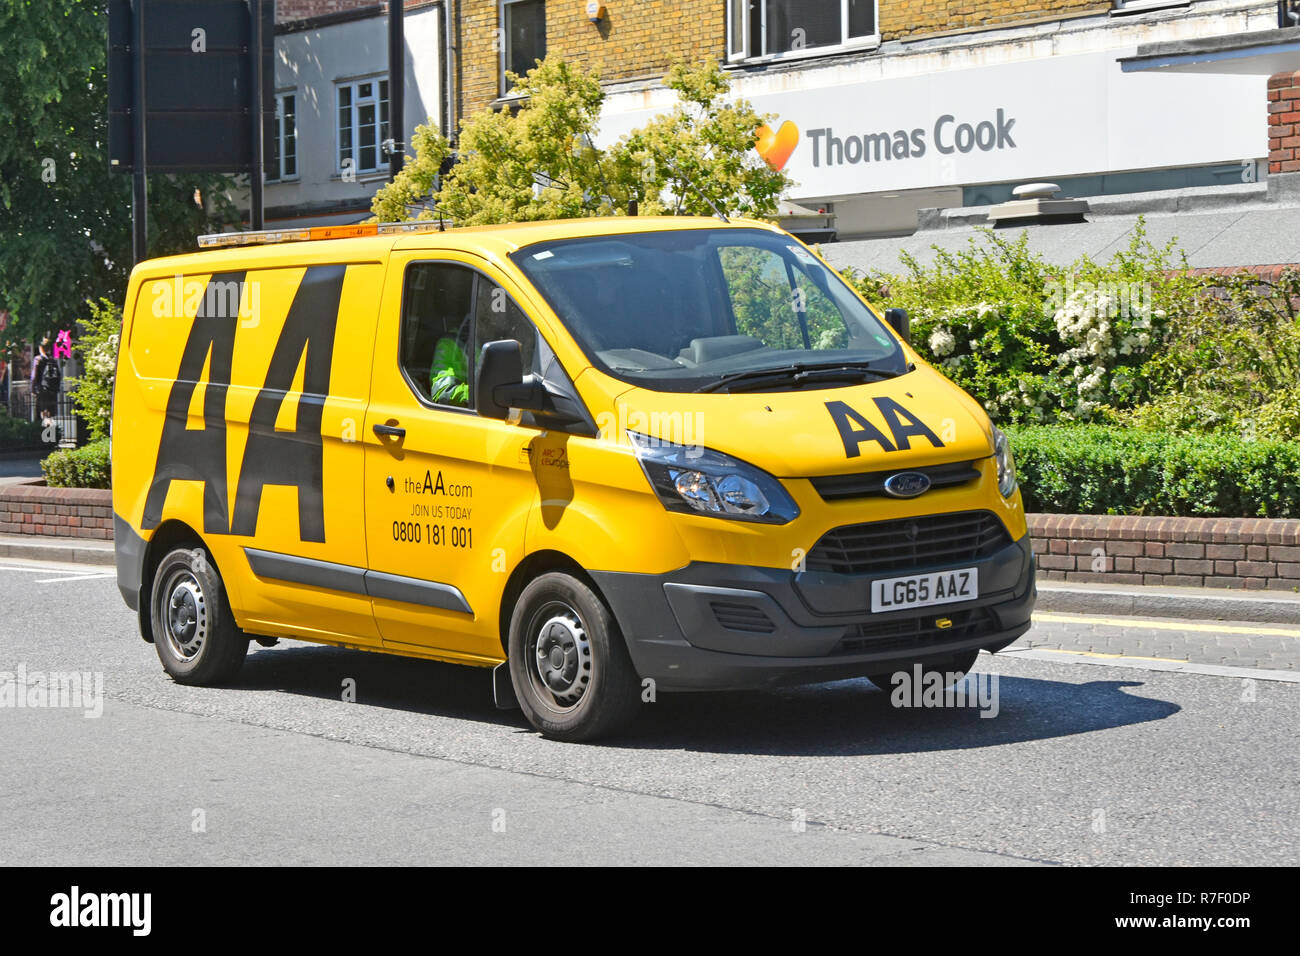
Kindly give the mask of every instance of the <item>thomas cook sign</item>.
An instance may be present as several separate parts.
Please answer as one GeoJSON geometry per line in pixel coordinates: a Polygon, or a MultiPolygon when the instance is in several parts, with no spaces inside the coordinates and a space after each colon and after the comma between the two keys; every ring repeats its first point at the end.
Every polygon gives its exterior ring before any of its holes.
{"type": "Polygon", "coordinates": [[[960,122],[953,114],[945,114],[937,118],[931,126],[858,133],[848,132],[838,135],[834,127],[806,130],[813,167],[915,159],[923,158],[932,147],[940,154],[967,153],[977,150],[984,152],[1017,148],[1012,134],[1016,119],[999,107],[992,118],[976,122],[960,122]]]}
{"type": "MultiPolygon", "coordinates": [[[[939,186],[1013,182],[1109,172],[1231,163],[1267,154],[1266,126],[1259,121],[1255,105],[1265,102],[1264,78],[1236,75],[1123,73],[1117,61],[1122,49],[952,69],[941,57],[923,54],[830,61],[776,74],[737,75],[731,91],[771,118],[755,133],[757,154],[792,177],[791,199],[830,198],[939,186]]],[[[612,140],[674,105],[670,94],[610,94],[602,116],[602,138],[612,140]]]]}

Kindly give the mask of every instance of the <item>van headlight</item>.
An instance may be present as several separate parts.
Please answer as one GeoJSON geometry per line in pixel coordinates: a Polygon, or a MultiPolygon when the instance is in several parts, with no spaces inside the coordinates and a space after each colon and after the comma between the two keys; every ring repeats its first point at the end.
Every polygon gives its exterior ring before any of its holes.
{"type": "Polygon", "coordinates": [[[1015,491],[1017,487],[1017,479],[1014,459],[1008,437],[995,425],[993,429],[994,445],[994,451],[997,467],[998,488],[1003,497],[1009,498],[1015,491]]]}
{"type": "Polygon", "coordinates": [[[629,430],[628,435],[650,484],[666,508],[670,511],[701,514],[738,520],[778,524],[788,523],[800,514],[797,505],[775,477],[749,464],[716,451],[666,442],[629,430]]]}

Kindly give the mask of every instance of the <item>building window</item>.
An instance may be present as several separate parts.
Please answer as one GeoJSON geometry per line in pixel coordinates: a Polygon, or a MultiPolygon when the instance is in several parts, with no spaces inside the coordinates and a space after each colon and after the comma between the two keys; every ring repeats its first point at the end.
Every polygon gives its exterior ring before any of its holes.
{"type": "Polygon", "coordinates": [[[298,174],[296,160],[296,93],[289,92],[276,94],[275,101],[274,137],[271,144],[272,156],[273,178],[279,180],[296,178],[298,174]]]}
{"type": "Polygon", "coordinates": [[[1173,7],[1187,7],[1191,0],[1113,0],[1112,13],[1119,14],[1173,7]]]}
{"type": "Polygon", "coordinates": [[[505,76],[507,71],[523,76],[536,66],[536,62],[545,58],[546,54],[545,0],[502,0],[501,16],[502,32],[501,36],[502,72],[501,88],[503,95],[510,92],[511,84],[505,76]]]}
{"type": "Polygon", "coordinates": [[[734,61],[799,56],[879,43],[876,0],[728,0],[728,59],[734,61]]]}
{"type": "Polygon", "coordinates": [[[338,84],[337,90],[338,140],[338,169],[341,174],[374,172],[389,166],[381,145],[389,136],[389,116],[388,83],[386,79],[373,78],[338,84]]]}

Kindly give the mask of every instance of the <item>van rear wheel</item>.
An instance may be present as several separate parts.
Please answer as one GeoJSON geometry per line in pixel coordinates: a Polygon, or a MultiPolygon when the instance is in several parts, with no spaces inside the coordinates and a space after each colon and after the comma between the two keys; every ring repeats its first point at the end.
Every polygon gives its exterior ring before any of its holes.
{"type": "MultiPolygon", "coordinates": [[[[945,690],[959,683],[973,668],[980,652],[977,648],[941,661],[933,661],[922,665],[922,679],[931,672],[937,672],[945,675],[942,686],[945,690]]],[[[914,673],[913,666],[897,671],[873,675],[869,675],[868,679],[879,689],[888,693],[894,689],[893,677],[895,673],[905,673],[911,680],[914,673]]]]}
{"type": "Polygon", "coordinates": [[[163,558],[154,574],[150,602],[150,622],[156,650],[165,671],[178,683],[192,685],[218,684],[229,680],[239,671],[247,652],[248,639],[235,623],[224,587],[209,553],[200,547],[174,549],[163,558]]]}
{"type": "Polygon", "coordinates": [[[508,640],[509,669],[516,697],[528,721],[546,737],[567,741],[583,741],[609,735],[625,727],[638,713],[640,685],[615,619],[600,597],[584,582],[562,571],[543,574],[525,587],[513,609],[508,640]]]}

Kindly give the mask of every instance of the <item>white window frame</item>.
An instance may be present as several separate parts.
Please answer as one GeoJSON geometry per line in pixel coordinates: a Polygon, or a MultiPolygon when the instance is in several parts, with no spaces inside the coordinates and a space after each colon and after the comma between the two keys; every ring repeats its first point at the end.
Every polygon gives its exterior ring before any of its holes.
{"type": "Polygon", "coordinates": [[[1111,15],[1122,15],[1126,13],[1136,13],[1162,9],[1186,7],[1190,5],[1191,0],[1112,0],[1111,15]]]}
{"type": "MultiPolygon", "coordinates": [[[[504,98],[513,95],[507,84],[506,73],[510,39],[506,19],[506,9],[518,3],[529,2],[529,0],[499,0],[498,7],[498,64],[499,96],[504,98]]],[[[543,42],[543,58],[546,54],[545,36],[543,42]]],[[[543,1],[543,15],[545,19],[545,5],[543,1]]]]}
{"type": "Polygon", "coordinates": [[[334,163],[336,176],[344,174],[341,129],[339,118],[343,89],[350,89],[349,121],[352,132],[351,157],[353,161],[352,174],[359,177],[386,173],[389,169],[389,161],[383,146],[384,141],[391,133],[385,131],[381,106],[384,101],[389,104],[390,114],[388,124],[391,131],[391,100],[380,91],[388,85],[388,76],[384,73],[335,81],[334,120],[335,138],[334,163]],[[358,121],[358,105],[374,102],[376,113],[376,166],[362,169],[359,162],[360,146],[360,127],[358,121]],[[358,98],[359,85],[372,82],[374,91],[372,97],[358,98]]]}
{"type": "MultiPolygon", "coordinates": [[[[749,49],[752,19],[749,0],[726,0],[726,26],[727,60],[731,63],[743,63],[766,62],[808,58],[852,50],[871,49],[880,46],[879,0],[873,1],[873,22],[876,32],[869,36],[849,37],[849,0],[841,0],[841,43],[833,45],[825,45],[779,53],[766,53],[749,49]],[[740,29],[741,49],[732,48],[732,39],[737,25],[740,29]],[[738,12],[741,19],[736,23],[738,12]]],[[[765,15],[767,0],[758,0],[761,7],[761,15],[765,15]]],[[[765,38],[766,30],[760,30],[760,34],[765,38]]]]}
{"type": "Polygon", "coordinates": [[[277,167],[272,182],[290,182],[300,178],[299,154],[297,147],[297,130],[298,132],[296,101],[297,88],[292,88],[275,93],[275,110],[274,131],[277,147],[277,167]],[[294,125],[291,139],[294,145],[294,172],[290,175],[285,173],[286,144],[288,140],[285,135],[284,126],[284,98],[293,98],[295,107],[294,114],[294,125]]]}

